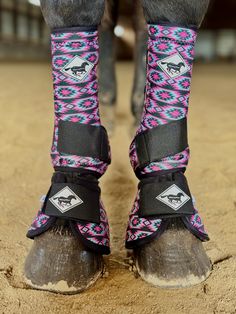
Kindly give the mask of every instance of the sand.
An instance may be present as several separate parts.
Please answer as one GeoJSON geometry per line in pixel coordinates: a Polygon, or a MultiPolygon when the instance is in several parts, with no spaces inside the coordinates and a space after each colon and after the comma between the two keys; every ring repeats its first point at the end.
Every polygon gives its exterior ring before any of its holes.
{"type": "Polygon", "coordinates": [[[182,313],[236,313],[236,195],[235,191],[236,179],[235,172],[236,138],[235,134],[236,118],[236,65],[229,64],[211,65],[195,65],[189,120],[189,140],[192,152],[191,159],[187,173],[190,185],[211,238],[205,247],[213,263],[213,271],[207,281],[195,287],[182,290],[165,290],[150,286],[132,272],[127,262],[124,246],[124,238],[128,215],[134,196],[137,182],[129,164],[128,149],[130,141],[129,132],[132,121],[129,111],[130,87],[132,79],[132,65],[127,62],[118,65],[119,83],[119,95],[116,124],[116,131],[111,142],[112,147],[113,163],[102,180],[103,197],[110,219],[112,238],[112,255],[106,259],[108,276],[99,280],[94,287],[79,295],[65,296],[28,289],[23,281],[22,272],[25,257],[32,243],[24,236],[39,205],[39,198],[49,187],[52,170],[49,153],[53,128],[53,113],[50,68],[48,64],[0,64],[1,71],[0,82],[0,114],[1,118],[0,129],[0,211],[0,313],[118,313],[143,313],[182,313]]]}

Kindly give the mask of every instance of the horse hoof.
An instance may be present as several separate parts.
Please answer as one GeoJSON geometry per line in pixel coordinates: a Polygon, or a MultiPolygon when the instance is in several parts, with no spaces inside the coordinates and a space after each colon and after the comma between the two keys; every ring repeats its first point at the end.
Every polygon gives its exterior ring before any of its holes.
{"type": "Polygon", "coordinates": [[[73,294],[81,292],[85,290],[95,283],[102,273],[103,267],[103,261],[102,256],[93,252],[87,250],[81,242],[72,233],[69,227],[64,225],[58,225],[39,236],[35,237],[33,245],[25,261],[24,274],[25,280],[28,285],[34,289],[45,290],[57,293],[68,294],[73,294]]]}
{"type": "Polygon", "coordinates": [[[116,107],[113,103],[113,105],[111,105],[100,103],[100,111],[101,115],[102,123],[106,129],[109,137],[110,137],[113,135],[115,127],[115,121],[116,107]]]}
{"type": "Polygon", "coordinates": [[[212,266],[209,259],[205,252],[202,242],[186,229],[180,218],[172,219],[168,228],[161,236],[150,243],[134,250],[135,263],[138,271],[142,279],[151,284],[157,286],[164,288],[180,288],[193,286],[202,282],[207,279],[210,274],[212,266]]]}

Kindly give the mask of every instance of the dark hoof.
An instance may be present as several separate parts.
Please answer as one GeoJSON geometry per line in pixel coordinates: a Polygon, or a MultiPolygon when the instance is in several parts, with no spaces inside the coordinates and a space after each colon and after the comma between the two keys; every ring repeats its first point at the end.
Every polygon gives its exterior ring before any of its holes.
{"type": "Polygon", "coordinates": [[[202,242],[186,229],[180,218],[172,219],[172,220],[168,228],[160,237],[145,245],[139,248],[135,249],[134,254],[136,266],[139,274],[148,283],[164,288],[180,288],[193,286],[202,282],[210,275],[211,269],[212,267],[209,259],[205,252],[202,242]]]}
{"type": "Polygon", "coordinates": [[[106,129],[109,136],[110,137],[113,135],[115,127],[115,123],[116,107],[114,104],[110,105],[100,103],[100,110],[102,122],[102,124],[106,129]]]}
{"type": "Polygon", "coordinates": [[[67,294],[75,294],[87,289],[100,277],[103,269],[103,260],[101,255],[86,250],[82,243],[72,234],[68,226],[55,226],[50,230],[35,238],[33,245],[25,261],[24,274],[26,283],[33,288],[41,290],[45,290],[58,293],[67,294]]]}

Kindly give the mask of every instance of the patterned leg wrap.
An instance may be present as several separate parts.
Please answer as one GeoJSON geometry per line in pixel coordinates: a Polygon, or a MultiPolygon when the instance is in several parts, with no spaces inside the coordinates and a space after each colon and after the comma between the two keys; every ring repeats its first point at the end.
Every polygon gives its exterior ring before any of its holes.
{"type": "Polygon", "coordinates": [[[104,174],[110,162],[110,149],[106,131],[101,125],[98,107],[97,65],[99,56],[98,49],[98,33],[96,28],[81,28],[56,30],[51,34],[55,114],[55,123],[53,140],[51,152],[52,162],[56,171],[52,179],[52,185],[38,214],[28,232],[27,236],[33,238],[49,229],[55,222],[58,217],[67,219],[74,233],[79,236],[87,247],[101,253],[109,254],[109,228],[105,210],[100,199],[100,190],[98,186],[98,178],[104,174]]]}
{"type": "Polygon", "coordinates": [[[148,58],[146,95],[144,111],[140,126],[130,148],[130,156],[131,164],[137,176],[141,180],[136,198],[129,219],[126,241],[126,247],[131,248],[144,244],[159,236],[166,229],[171,217],[181,217],[185,225],[192,233],[203,241],[209,240],[195,205],[194,201],[189,191],[187,182],[184,174],[189,158],[189,149],[187,139],[187,117],[192,69],[196,36],[196,30],[179,27],[172,27],[165,25],[149,25],[148,58]]]}

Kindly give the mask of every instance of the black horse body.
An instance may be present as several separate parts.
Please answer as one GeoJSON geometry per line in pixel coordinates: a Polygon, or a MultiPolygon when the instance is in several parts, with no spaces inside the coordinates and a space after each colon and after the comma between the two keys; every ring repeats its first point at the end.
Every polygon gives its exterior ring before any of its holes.
{"type": "Polygon", "coordinates": [[[86,72],[86,66],[90,65],[86,62],[84,62],[80,65],[82,66],[74,66],[70,68],[66,68],[65,71],[67,71],[71,70],[74,75],[82,74],[86,72]]]}
{"type": "Polygon", "coordinates": [[[59,205],[62,205],[63,203],[67,205],[71,205],[71,203],[72,199],[76,199],[77,198],[73,195],[69,195],[68,197],[61,197],[63,196],[59,197],[53,198],[53,200],[58,200],[59,205]]]}
{"type": "Polygon", "coordinates": [[[164,195],[160,197],[163,198],[167,198],[170,203],[181,203],[181,197],[184,197],[184,194],[183,193],[179,193],[176,195],[171,194],[169,195],[164,195]]]}
{"type": "Polygon", "coordinates": [[[170,62],[161,62],[161,64],[165,65],[165,64],[167,65],[167,69],[169,73],[180,73],[182,67],[185,67],[185,64],[182,62],[180,62],[177,64],[170,62]]]}

